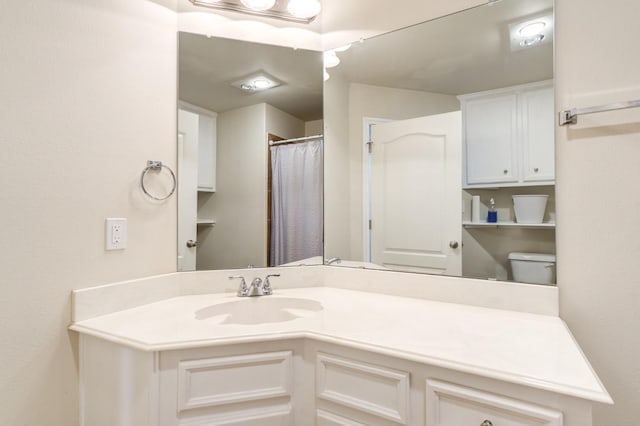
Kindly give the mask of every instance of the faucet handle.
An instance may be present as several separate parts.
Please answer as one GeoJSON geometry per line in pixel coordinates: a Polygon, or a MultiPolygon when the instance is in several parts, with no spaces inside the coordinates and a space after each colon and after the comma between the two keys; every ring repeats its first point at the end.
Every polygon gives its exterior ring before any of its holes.
{"type": "Polygon", "coordinates": [[[272,288],[269,279],[271,277],[278,277],[281,275],[279,274],[270,274],[265,277],[265,279],[263,287],[263,294],[267,295],[271,295],[272,293],[272,288]]]}
{"type": "Polygon", "coordinates": [[[240,279],[241,281],[237,294],[239,295],[237,296],[246,296],[248,293],[248,288],[246,284],[245,278],[242,276],[230,276],[227,278],[232,279],[240,279]]]}

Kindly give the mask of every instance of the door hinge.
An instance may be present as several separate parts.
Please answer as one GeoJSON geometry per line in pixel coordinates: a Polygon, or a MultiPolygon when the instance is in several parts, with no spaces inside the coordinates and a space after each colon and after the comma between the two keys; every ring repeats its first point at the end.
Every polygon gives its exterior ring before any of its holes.
{"type": "Polygon", "coordinates": [[[368,229],[371,230],[372,228],[372,222],[371,218],[368,222],[368,229]]]}
{"type": "Polygon", "coordinates": [[[367,145],[368,153],[370,154],[372,153],[372,149],[373,141],[369,141],[365,144],[367,145]]]}

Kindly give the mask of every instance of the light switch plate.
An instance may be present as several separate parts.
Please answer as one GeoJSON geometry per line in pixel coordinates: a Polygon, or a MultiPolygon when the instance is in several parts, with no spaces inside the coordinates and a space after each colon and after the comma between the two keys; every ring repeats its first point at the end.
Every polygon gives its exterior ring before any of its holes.
{"type": "Polygon", "coordinates": [[[127,218],[107,218],[105,224],[105,250],[116,250],[125,249],[127,245],[127,218]]]}

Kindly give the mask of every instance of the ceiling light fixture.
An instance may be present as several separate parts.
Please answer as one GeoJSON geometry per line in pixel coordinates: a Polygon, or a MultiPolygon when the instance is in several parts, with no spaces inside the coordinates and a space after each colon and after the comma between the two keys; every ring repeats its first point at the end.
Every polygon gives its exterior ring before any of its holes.
{"type": "Polygon", "coordinates": [[[273,7],[275,3],[275,0],[241,0],[241,3],[248,8],[257,11],[262,11],[267,10],[273,7]]]}
{"type": "Polygon", "coordinates": [[[515,22],[509,24],[510,42],[511,51],[515,52],[542,45],[551,44],[553,40],[553,15],[542,15],[531,18],[525,21],[515,22]]]}
{"type": "Polygon", "coordinates": [[[188,0],[195,5],[215,9],[219,9],[243,13],[263,17],[274,18],[299,23],[303,23],[307,24],[313,21],[321,10],[320,0],[223,0],[188,0]]]}
{"type": "Polygon", "coordinates": [[[260,71],[233,83],[231,85],[242,90],[246,92],[252,93],[274,88],[281,85],[282,83],[274,78],[268,75],[262,71],[260,71]]]}
{"type": "Polygon", "coordinates": [[[307,19],[316,16],[320,12],[321,8],[320,2],[317,0],[289,0],[287,7],[287,10],[294,16],[307,19]]]}
{"type": "Polygon", "coordinates": [[[544,35],[540,34],[537,35],[529,38],[524,39],[520,42],[520,46],[525,47],[529,47],[535,44],[539,43],[544,39],[544,35]]]}
{"type": "Polygon", "coordinates": [[[523,37],[531,37],[537,35],[543,32],[546,26],[546,23],[541,21],[535,21],[537,22],[528,23],[518,30],[519,35],[523,37]]]}
{"type": "Polygon", "coordinates": [[[323,53],[324,66],[326,68],[332,68],[337,66],[340,62],[340,60],[336,54],[336,52],[332,50],[328,51],[327,51],[323,53]]]}

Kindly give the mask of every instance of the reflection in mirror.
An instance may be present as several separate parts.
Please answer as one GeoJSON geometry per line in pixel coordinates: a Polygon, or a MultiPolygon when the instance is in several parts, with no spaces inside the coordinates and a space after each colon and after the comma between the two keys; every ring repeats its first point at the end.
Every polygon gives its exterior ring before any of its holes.
{"type": "Polygon", "coordinates": [[[322,259],[322,237],[323,227],[322,196],[323,148],[322,127],[322,53],[184,33],[179,33],[178,171],[178,271],[272,266],[309,258],[322,259]]]}
{"type": "Polygon", "coordinates": [[[551,0],[503,0],[353,44],[349,49],[335,52],[341,63],[326,70],[331,77],[325,83],[326,174],[325,183],[325,257],[342,259],[334,265],[365,267],[546,284],[554,284],[555,254],[553,53],[553,4],[551,0]],[[513,195],[538,195],[543,197],[519,197],[531,203],[515,217],[513,195]],[[517,260],[533,273],[521,275],[517,260]],[[544,257],[518,253],[544,254],[544,257]]]}

